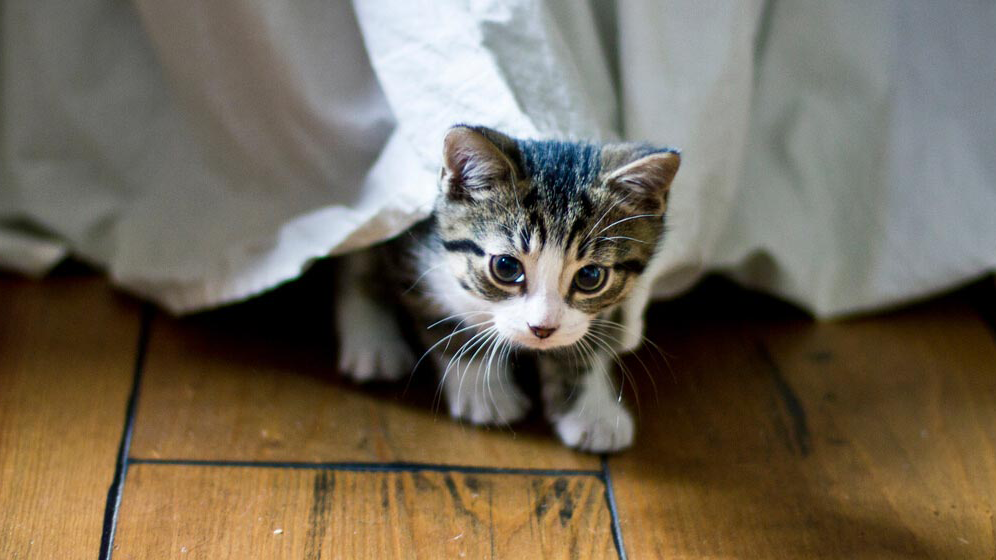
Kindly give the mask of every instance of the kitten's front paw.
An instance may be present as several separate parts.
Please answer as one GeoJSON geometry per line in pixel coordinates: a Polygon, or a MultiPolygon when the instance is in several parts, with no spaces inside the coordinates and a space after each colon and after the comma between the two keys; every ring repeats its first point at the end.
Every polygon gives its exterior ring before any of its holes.
{"type": "Polygon", "coordinates": [[[339,371],[359,383],[374,381],[397,381],[410,372],[414,360],[414,356],[407,344],[399,337],[386,336],[377,338],[357,336],[355,333],[349,334],[344,333],[341,340],[339,352],[339,371]]]}
{"type": "Polygon", "coordinates": [[[480,384],[468,390],[466,386],[461,389],[448,390],[448,402],[451,416],[458,419],[462,419],[478,425],[510,424],[519,420],[524,417],[530,407],[530,403],[527,397],[511,381],[507,381],[498,386],[494,386],[483,391],[480,384]]]}
{"type": "Polygon", "coordinates": [[[579,403],[567,413],[555,421],[556,432],[566,445],[584,451],[596,453],[619,451],[628,447],[632,444],[634,436],[634,422],[630,413],[619,403],[610,401],[603,403],[579,403]]]}

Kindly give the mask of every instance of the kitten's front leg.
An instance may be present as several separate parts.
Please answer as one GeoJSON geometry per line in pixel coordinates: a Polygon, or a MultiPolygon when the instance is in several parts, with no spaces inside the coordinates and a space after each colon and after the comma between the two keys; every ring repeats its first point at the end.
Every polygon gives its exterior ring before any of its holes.
{"type": "Polygon", "coordinates": [[[488,352],[470,352],[471,356],[453,357],[437,351],[434,355],[441,377],[441,381],[451,415],[455,418],[463,419],[478,425],[509,424],[521,419],[529,409],[529,400],[514,383],[511,365],[488,352]]]}
{"type": "Polygon", "coordinates": [[[634,424],[631,414],[620,402],[619,393],[612,387],[612,358],[603,352],[596,352],[588,368],[573,372],[566,363],[552,355],[541,355],[539,364],[544,402],[547,414],[560,438],[566,445],[588,452],[609,452],[621,450],[631,445],[634,437],[634,424]]]}
{"type": "Polygon", "coordinates": [[[335,320],[339,339],[339,370],[357,382],[400,379],[410,372],[415,358],[401,334],[395,315],[370,290],[378,284],[375,255],[367,250],[341,257],[340,264],[335,320]]]}

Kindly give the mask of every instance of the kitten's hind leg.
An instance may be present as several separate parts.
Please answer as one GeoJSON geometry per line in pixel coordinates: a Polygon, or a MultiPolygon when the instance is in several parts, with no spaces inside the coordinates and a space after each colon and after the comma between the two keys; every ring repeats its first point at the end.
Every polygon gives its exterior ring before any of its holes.
{"type": "Polygon", "coordinates": [[[612,381],[612,360],[606,353],[596,352],[587,368],[576,372],[569,369],[564,362],[551,356],[540,356],[538,363],[540,371],[545,409],[558,435],[566,445],[585,451],[598,453],[617,451],[631,446],[634,435],[634,421],[628,410],[624,407],[612,381]]]}
{"type": "Polygon", "coordinates": [[[515,384],[510,364],[500,359],[499,353],[473,350],[470,356],[452,358],[439,351],[433,353],[440,372],[442,387],[452,416],[479,425],[510,424],[521,419],[529,409],[529,400],[515,384]]]}
{"type": "Polygon", "coordinates": [[[359,383],[380,380],[397,380],[409,373],[414,362],[414,355],[402,336],[394,314],[388,305],[378,300],[372,287],[377,281],[374,272],[375,255],[368,250],[344,256],[340,261],[340,268],[335,319],[339,340],[339,370],[359,383]]]}

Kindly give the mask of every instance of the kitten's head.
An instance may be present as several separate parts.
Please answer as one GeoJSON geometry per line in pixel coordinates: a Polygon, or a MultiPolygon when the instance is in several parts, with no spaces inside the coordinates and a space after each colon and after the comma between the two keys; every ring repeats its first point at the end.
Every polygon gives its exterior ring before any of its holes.
{"type": "Polygon", "coordinates": [[[557,141],[520,141],[483,127],[456,126],[446,135],[440,195],[435,212],[448,269],[460,285],[459,293],[446,295],[452,311],[485,313],[502,337],[524,347],[543,350],[572,345],[584,336],[596,315],[613,308],[626,298],[662,239],[668,189],[681,161],[676,151],[639,144],[596,145],[557,141]]]}

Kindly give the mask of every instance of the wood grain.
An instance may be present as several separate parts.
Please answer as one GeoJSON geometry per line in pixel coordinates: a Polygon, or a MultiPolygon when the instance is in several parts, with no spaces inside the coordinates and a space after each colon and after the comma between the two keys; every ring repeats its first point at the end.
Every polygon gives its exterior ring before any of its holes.
{"type": "Polygon", "coordinates": [[[104,282],[95,279],[59,278],[36,283],[0,275],[0,558],[95,558],[99,550],[105,505],[114,473],[132,378],[140,320],[137,306],[111,293],[104,282]]]}
{"type": "Polygon", "coordinates": [[[187,321],[158,316],[152,326],[132,449],[134,457],[226,460],[391,462],[395,461],[526,468],[599,469],[598,458],[576,453],[561,446],[538,414],[525,426],[484,429],[458,424],[432,403],[436,384],[432,371],[418,371],[409,385],[403,381],[393,386],[357,387],[336,375],[332,334],[315,323],[323,319],[330,323],[330,312],[318,313],[319,319],[287,315],[283,306],[275,316],[264,306],[250,306],[187,321]]]}
{"type": "Polygon", "coordinates": [[[615,555],[603,484],[592,476],[551,477],[441,472],[356,472],[292,469],[173,466],[141,464],[131,467],[122,506],[114,556],[117,560],[175,557],[188,559],[359,558],[609,558],[615,555]]]}
{"type": "Polygon", "coordinates": [[[996,344],[975,310],[955,298],[906,311],[868,319],[819,324],[791,315],[768,319],[732,311],[696,318],[694,313],[667,313],[671,326],[656,328],[651,337],[672,354],[677,384],[662,384],[659,403],[646,403],[635,450],[610,461],[624,540],[631,558],[996,558],[996,344]]]}

